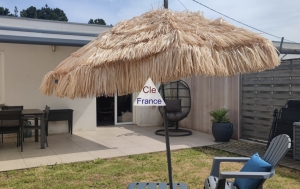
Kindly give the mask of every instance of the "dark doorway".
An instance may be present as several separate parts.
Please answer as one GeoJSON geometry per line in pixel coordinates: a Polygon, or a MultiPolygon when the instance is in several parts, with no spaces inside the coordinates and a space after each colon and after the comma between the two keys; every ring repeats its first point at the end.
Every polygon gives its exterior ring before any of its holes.
{"type": "Polygon", "coordinates": [[[114,97],[97,97],[96,101],[97,103],[97,126],[101,126],[114,125],[114,108],[115,110],[114,101],[114,97]]]}

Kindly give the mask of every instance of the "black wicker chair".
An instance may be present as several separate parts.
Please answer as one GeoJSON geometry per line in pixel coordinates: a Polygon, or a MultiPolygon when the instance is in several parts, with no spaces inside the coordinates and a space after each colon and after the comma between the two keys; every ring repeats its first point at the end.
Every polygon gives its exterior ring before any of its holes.
{"type": "MultiPolygon", "coordinates": [[[[188,136],[192,134],[192,131],[185,129],[179,129],[178,126],[178,122],[182,120],[187,117],[190,111],[191,107],[191,98],[189,86],[188,87],[187,83],[181,80],[177,80],[179,81],[172,82],[165,84],[164,83],[165,97],[164,101],[165,99],[168,121],[176,128],[169,129],[169,136],[188,136]]],[[[155,134],[163,136],[165,135],[164,130],[165,129],[160,129],[155,132],[155,134]]],[[[163,116],[163,114],[164,108],[160,105],[159,110],[162,116],[163,116]]],[[[160,94],[162,94],[162,89],[160,86],[159,89],[160,94]]]]}

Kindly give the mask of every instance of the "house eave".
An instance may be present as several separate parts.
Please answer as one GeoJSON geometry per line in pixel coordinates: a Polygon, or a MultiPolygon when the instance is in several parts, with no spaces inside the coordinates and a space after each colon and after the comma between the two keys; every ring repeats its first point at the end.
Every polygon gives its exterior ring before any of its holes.
{"type": "Polygon", "coordinates": [[[0,16],[0,43],[9,43],[41,45],[71,46],[76,46],[80,47],[86,44],[97,37],[98,35],[111,28],[113,26],[108,26],[93,24],[74,23],[58,21],[36,19],[18,18],[13,17],[0,16]]]}
{"type": "Polygon", "coordinates": [[[91,41],[87,40],[83,40],[71,39],[53,38],[36,37],[20,36],[14,36],[0,35],[0,43],[12,43],[23,44],[42,45],[46,45],[65,46],[74,46],[81,47],[91,41]]]}

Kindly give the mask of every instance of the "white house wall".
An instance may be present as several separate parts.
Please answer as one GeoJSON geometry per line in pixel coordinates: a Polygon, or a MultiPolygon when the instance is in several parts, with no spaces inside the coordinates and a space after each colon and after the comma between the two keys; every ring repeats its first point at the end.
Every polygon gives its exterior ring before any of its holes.
{"type": "MultiPolygon", "coordinates": [[[[88,99],[77,99],[73,100],[65,98],[59,98],[55,96],[44,96],[39,90],[42,79],[46,73],[52,70],[63,60],[78,49],[78,47],[71,47],[57,46],[55,52],[52,51],[51,46],[43,45],[10,44],[9,44],[7,43],[0,43],[0,51],[4,55],[5,77],[5,87],[4,91],[5,97],[5,105],[23,105],[25,109],[32,109],[36,108],[40,109],[44,109],[46,105],[50,106],[50,109],[73,109],[73,131],[86,130],[96,130],[96,98],[88,99]]],[[[59,121],[57,122],[49,122],[49,133],[67,132],[67,121],[59,121]]]]}
{"type": "Polygon", "coordinates": [[[136,109],[136,119],[135,123],[139,126],[143,127],[146,126],[153,126],[162,125],[163,121],[161,114],[160,114],[157,106],[148,106],[142,107],[138,106],[140,107],[135,107],[136,109]]]}

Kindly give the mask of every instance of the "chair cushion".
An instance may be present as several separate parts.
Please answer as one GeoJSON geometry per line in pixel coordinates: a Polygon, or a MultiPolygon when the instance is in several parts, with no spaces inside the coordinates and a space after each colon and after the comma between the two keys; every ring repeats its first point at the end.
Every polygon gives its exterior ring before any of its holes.
{"type": "Polygon", "coordinates": [[[168,120],[173,121],[179,121],[185,118],[186,116],[187,118],[188,112],[169,112],[171,113],[167,113],[167,116],[168,120]]]}
{"type": "MultiPolygon", "coordinates": [[[[241,172],[269,172],[271,169],[272,165],[266,162],[262,159],[259,156],[256,152],[244,166],[241,170],[241,172]]],[[[240,189],[255,189],[259,185],[262,180],[263,179],[258,179],[242,178],[239,178],[235,179],[235,185],[240,189]]]]}
{"type": "Polygon", "coordinates": [[[171,100],[165,100],[167,112],[181,112],[181,99],[173,99],[171,100]]]}

